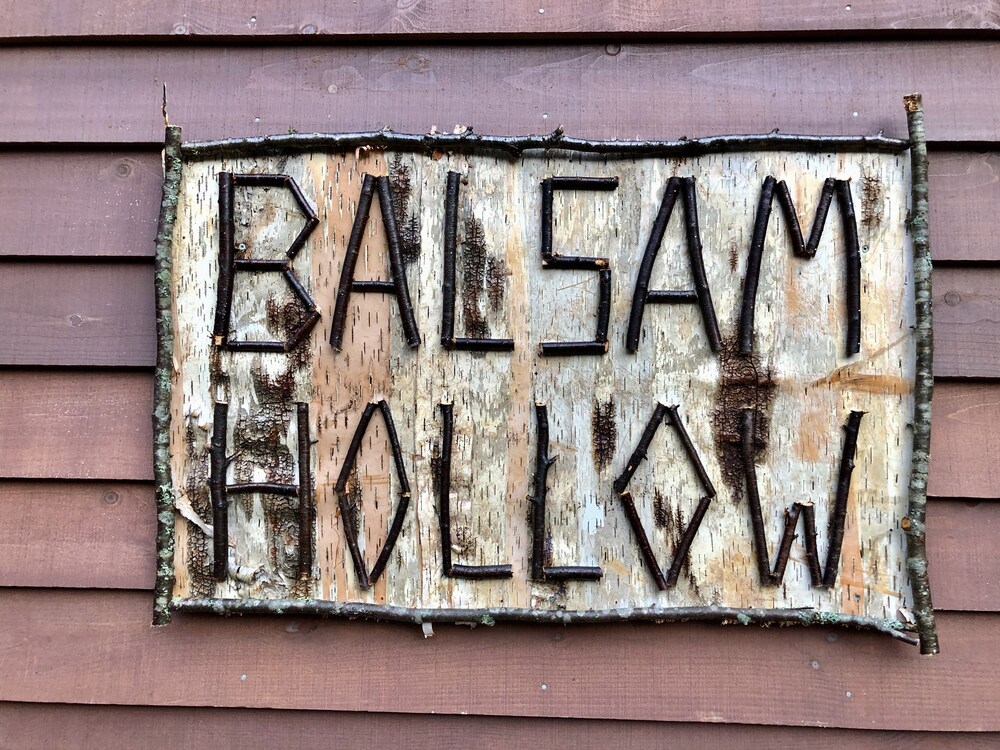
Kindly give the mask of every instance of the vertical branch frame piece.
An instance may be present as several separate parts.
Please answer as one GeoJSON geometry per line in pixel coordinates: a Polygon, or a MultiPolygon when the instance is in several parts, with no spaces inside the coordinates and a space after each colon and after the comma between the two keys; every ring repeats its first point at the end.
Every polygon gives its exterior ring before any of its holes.
{"type": "Polygon", "coordinates": [[[170,408],[173,376],[173,297],[172,245],[182,174],[181,127],[166,125],[163,158],[164,178],[155,245],[154,268],[156,295],[156,317],[157,349],[154,385],[153,432],[154,476],[157,516],[157,557],[153,625],[166,625],[170,619],[170,601],[174,584],[175,514],[169,443],[171,422],[170,408]]]}
{"type": "Polygon", "coordinates": [[[908,542],[907,568],[913,590],[914,608],[921,653],[927,655],[937,654],[940,650],[927,571],[926,534],[925,522],[927,493],[927,482],[930,460],[931,410],[933,387],[932,266],[929,231],[928,176],[927,150],[921,94],[915,93],[904,97],[910,140],[912,200],[910,227],[913,241],[916,320],[916,371],[912,463],[909,491],[909,508],[903,523],[908,542]]]}

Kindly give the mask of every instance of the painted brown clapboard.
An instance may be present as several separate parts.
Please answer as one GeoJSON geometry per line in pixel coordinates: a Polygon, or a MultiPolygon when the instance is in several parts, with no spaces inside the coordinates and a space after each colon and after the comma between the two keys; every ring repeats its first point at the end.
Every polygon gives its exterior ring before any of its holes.
{"type": "Polygon", "coordinates": [[[169,288],[173,317],[170,469],[177,515],[174,608],[322,612],[428,620],[509,617],[556,621],[639,617],[830,622],[876,627],[905,639],[911,602],[902,521],[907,513],[915,371],[913,262],[906,227],[911,175],[905,144],[887,139],[718,139],[645,150],[564,140],[428,138],[372,134],[356,143],[305,137],[186,147],[180,157],[169,288]]]}

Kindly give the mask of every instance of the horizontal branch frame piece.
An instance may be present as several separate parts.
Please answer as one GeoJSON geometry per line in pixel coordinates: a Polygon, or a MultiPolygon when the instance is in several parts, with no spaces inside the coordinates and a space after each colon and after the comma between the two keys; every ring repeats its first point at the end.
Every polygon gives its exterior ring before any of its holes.
{"type": "Polygon", "coordinates": [[[591,611],[548,611],[498,608],[480,609],[421,609],[362,603],[344,603],[310,600],[173,599],[171,609],[178,612],[199,612],[225,615],[266,614],[310,615],[413,623],[454,622],[492,626],[498,621],[513,621],[557,624],[622,622],[635,620],[661,623],[676,622],[713,622],[718,624],[832,626],[881,632],[910,645],[916,645],[918,641],[910,626],[900,621],[825,612],[809,609],[744,609],[713,607],[649,608],[591,611]]]}
{"type": "Polygon", "coordinates": [[[186,160],[212,159],[236,156],[259,156],[311,151],[348,150],[358,148],[390,148],[431,153],[442,150],[499,152],[514,160],[531,150],[563,150],[589,153],[641,156],[694,156],[702,154],[760,150],[765,151],[793,150],[798,151],[882,152],[895,153],[908,149],[908,141],[885,136],[881,133],[867,136],[821,136],[772,133],[749,135],[729,135],[669,140],[590,140],[566,136],[561,128],[546,135],[509,136],[480,135],[471,129],[459,134],[436,133],[420,134],[397,133],[388,128],[380,130],[345,134],[309,134],[299,133],[194,142],[182,144],[182,154],[186,160]]]}

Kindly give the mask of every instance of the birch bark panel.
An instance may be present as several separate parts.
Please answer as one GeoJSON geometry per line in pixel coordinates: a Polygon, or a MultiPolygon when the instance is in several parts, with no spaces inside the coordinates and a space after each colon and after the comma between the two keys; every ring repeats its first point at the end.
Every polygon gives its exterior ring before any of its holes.
{"type": "MultiPolygon", "coordinates": [[[[300,540],[268,496],[230,498],[230,533],[236,572],[248,567],[252,582],[226,581],[207,595],[315,598],[415,607],[615,609],[656,606],[806,607],[891,618],[908,602],[902,531],[909,463],[913,365],[910,247],[905,230],[909,173],[906,155],[765,153],[636,160],[576,154],[529,154],[514,162],[486,155],[359,152],[188,163],[175,236],[177,335],[173,444],[175,488],[189,520],[179,522],[176,596],[206,595],[193,581],[206,572],[207,453],[212,398],[229,398],[232,427],[260,412],[275,391],[260,386],[288,376],[284,400],[310,402],[317,515],[314,585],[292,581],[300,540]],[[221,170],[291,174],[321,219],[293,266],[323,317],[301,348],[290,354],[212,353],[210,328],[215,303],[218,248],[216,174],[221,170]],[[658,593],[613,487],[658,403],[674,405],[718,493],[708,509],[676,588],[658,593]],[[367,592],[358,586],[334,487],[365,404],[385,398],[391,409],[413,498],[383,577],[367,592]],[[825,561],[847,416],[863,410],[837,584],[831,591],[812,587],[799,528],[782,586],[760,585],[741,469],[732,465],[734,438],[719,426],[750,405],[760,407],[756,467],[770,563],[774,564],[787,508],[797,501],[815,504],[820,562],[825,561]],[[697,304],[646,305],[638,353],[626,352],[625,333],[639,265],[667,179],[694,175],[705,266],[725,351],[712,353],[697,304]],[[786,180],[807,238],[825,178],[850,180],[861,248],[862,349],[846,358],[846,245],[836,199],[814,260],[793,257],[785,218],[775,200],[764,245],[757,299],[753,358],[734,357],[745,273],[761,184],[767,175],[786,180]],[[406,275],[422,342],[412,350],[406,344],[394,295],[352,293],[342,351],[329,346],[332,313],[364,173],[389,175],[398,223],[407,235],[406,275]],[[552,249],[558,254],[609,258],[613,288],[607,355],[539,356],[538,342],[593,340],[598,302],[598,273],[541,267],[541,180],[552,176],[619,177],[616,190],[555,190],[552,249]],[[537,435],[534,402],[547,403],[553,466],[547,476],[546,564],[602,566],[602,581],[555,584],[529,580],[532,540],[529,518],[537,435]],[[514,339],[514,352],[449,351],[440,345],[445,183],[448,170],[462,174],[458,214],[455,335],[514,339]],[[437,471],[442,448],[440,404],[454,404],[450,506],[452,560],[460,565],[512,565],[510,580],[463,580],[443,575],[437,471]],[[762,384],[745,404],[722,385],[749,367],[762,384]]],[[[666,569],[704,491],[673,427],[663,423],[628,486],[660,567],[666,569]]],[[[400,491],[381,415],[368,428],[349,486],[350,501],[358,504],[359,541],[369,570],[386,539],[400,491]]],[[[654,266],[649,289],[693,289],[682,202],[678,198],[654,266]]],[[[381,210],[375,197],[357,267],[356,279],[391,278],[381,210]]],[[[289,293],[275,273],[239,295],[233,321],[280,334],[259,309],[289,293]]],[[[258,217],[236,231],[270,232],[276,245],[289,241],[279,219],[296,213],[277,204],[248,212],[258,217]]],[[[273,443],[293,484],[297,475],[295,432],[281,408],[273,443]]]]}

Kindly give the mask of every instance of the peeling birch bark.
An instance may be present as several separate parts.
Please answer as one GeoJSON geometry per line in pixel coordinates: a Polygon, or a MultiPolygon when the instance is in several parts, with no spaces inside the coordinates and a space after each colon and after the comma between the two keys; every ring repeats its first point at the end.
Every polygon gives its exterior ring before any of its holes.
{"type": "MultiPolygon", "coordinates": [[[[916,367],[913,251],[908,231],[910,159],[880,141],[837,154],[818,149],[741,151],[705,147],[683,156],[618,155],[492,144],[494,152],[335,149],[335,139],[273,154],[274,140],[245,155],[232,143],[187,147],[173,232],[173,389],[170,404],[170,468],[187,517],[177,516],[174,595],[177,608],[274,611],[314,606],[321,612],[420,620],[510,617],[530,619],[646,617],[672,620],[714,611],[722,621],[739,612],[805,612],[784,621],[835,622],[903,631],[898,612],[913,605],[902,526],[909,503],[916,367]],[[212,343],[219,283],[219,173],[289,175],[320,222],[289,266],[321,317],[292,351],[233,351],[212,343]],[[300,499],[265,489],[229,498],[225,580],[214,581],[208,470],[213,405],[227,402],[228,484],[295,485],[300,475],[296,403],[309,404],[315,538],[299,540],[300,499]],[[352,528],[369,571],[386,541],[402,495],[384,421],[377,411],[363,436],[342,502],[334,489],[365,406],[383,400],[391,411],[409,484],[409,504],[382,575],[367,588],[356,573],[345,528],[352,528]],[[844,425],[851,412],[865,412],[846,492],[842,547],[826,589],[815,582],[805,530],[785,533],[786,512],[802,504],[816,520],[819,553],[825,561],[840,469],[844,425]],[[361,242],[339,350],[330,344],[333,312],[365,174],[388,177],[400,251],[391,259],[380,202],[374,199],[361,242]],[[669,586],[652,574],[615,487],[657,404],[679,405],[689,445],[669,427],[657,430],[627,486],[635,512],[662,571],[669,570],[677,545],[691,543],[669,586]],[[545,567],[601,568],[599,581],[531,577],[536,401],[547,406],[550,446],[542,551],[545,567]],[[853,241],[839,202],[829,203],[830,220],[802,246],[830,180],[841,180],[853,199],[860,256],[860,353],[847,357],[847,263],[853,241]],[[634,354],[625,346],[637,277],[665,188],[672,177],[692,177],[693,203],[677,200],[648,279],[645,304],[634,354]],[[470,578],[445,574],[439,511],[442,404],[451,404],[450,557],[452,566],[510,566],[512,577],[470,578]],[[780,206],[757,231],[761,254],[750,328],[739,331],[746,273],[761,185],[770,177],[780,182],[780,206]],[[780,554],[781,582],[773,586],[759,576],[743,466],[752,459],[770,572],[780,554]],[[539,343],[592,341],[610,287],[607,352],[543,357],[539,343]],[[442,287],[449,172],[459,175],[453,291],[442,287]],[[552,195],[552,259],[542,263],[542,182],[557,176],[580,178],[552,195]],[[398,295],[385,293],[403,270],[421,343],[410,347],[398,295]],[[442,344],[444,299],[454,293],[453,341],[512,340],[513,349],[442,344]],[[688,204],[696,208],[705,278],[694,283],[688,204]],[[713,352],[699,296],[708,285],[721,339],[713,352]],[[312,550],[312,576],[298,576],[301,544],[312,550]],[[753,432],[741,448],[740,419],[751,409],[753,432]],[[588,267],[586,258],[608,259],[607,270],[588,267]],[[718,494],[705,505],[705,478],[718,494]],[[789,198],[801,227],[790,223],[789,198]],[[684,535],[697,513],[698,532],[684,535]]],[[[284,342],[307,314],[286,278],[263,267],[234,274],[230,340],[284,342]]],[[[235,258],[278,260],[306,221],[289,189],[237,186],[233,198],[235,258]]]]}

